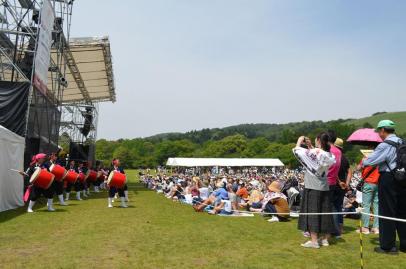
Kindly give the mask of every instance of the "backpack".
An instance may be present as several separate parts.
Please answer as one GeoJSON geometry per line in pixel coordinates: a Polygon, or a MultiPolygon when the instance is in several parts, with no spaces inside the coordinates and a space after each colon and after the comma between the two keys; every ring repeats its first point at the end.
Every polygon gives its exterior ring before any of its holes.
{"type": "Polygon", "coordinates": [[[396,161],[396,165],[395,169],[391,171],[393,174],[396,182],[401,186],[406,188],[406,144],[403,140],[399,143],[398,143],[388,140],[384,142],[396,148],[396,152],[397,156],[396,161]]]}

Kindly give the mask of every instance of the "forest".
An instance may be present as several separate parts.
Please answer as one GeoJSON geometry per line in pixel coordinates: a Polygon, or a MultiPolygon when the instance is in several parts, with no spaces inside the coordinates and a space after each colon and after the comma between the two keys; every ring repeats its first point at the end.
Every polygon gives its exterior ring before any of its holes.
{"type": "MultiPolygon", "coordinates": [[[[119,158],[125,168],[150,168],[165,164],[168,157],[219,157],[242,158],[279,158],[286,166],[294,168],[298,165],[292,153],[293,148],[299,136],[304,135],[314,139],[321,131],[335,130],[340,138],[347,139],[353,131],[357,129],[356,125],[348,124],[348,120],[341,119],[327,122],[318,121],[282,124],[245,124],[223,128],[195,130],[185,133],[167,133],[145,138],[123,139],[112,141],[101,139],[96,142],[96,159],[108,165],[112,158],[119,158]]],[[[347,143],[345,147],[345,154],[353,164],[361,159],[358,146],[354,146],[347,143]]],[[[362,127],[373,127],[368,123],[364,123],[362,127]]]]}

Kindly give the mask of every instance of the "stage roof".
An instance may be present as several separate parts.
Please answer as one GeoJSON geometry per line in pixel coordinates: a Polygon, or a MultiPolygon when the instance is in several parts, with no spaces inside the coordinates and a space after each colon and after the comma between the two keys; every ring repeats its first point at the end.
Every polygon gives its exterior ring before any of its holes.
{"type": "Polygon", "coordinates": [[[166,164],[167,166],[190,167],[212,167],[216,166],[225,167],[282,167],[285,165],[278,159],[266,159],[244,158],[169,158],[166,164]]]}
{"type": "MultiPolygon", "coordinates": [[[[93,102],[103,102],[108,101],[115,102],[116,98],[113,69],[112,58],[109,39],[108,37],[87,37],[83,38],[70,38],[69,47],[66,51],[64,59],[68,65],[66,77],[68,85],[63,94],[63,103],[70,103],[90,101],[93,102]]],[[[51,54],[54,62],[57,61],[56,53],[54,50],[51,54]]],[[[52,80],[49,76],[48,80],[50,84],[52,80]]],[[[51,88],[49,84],[47,88],[51,88]]]]}

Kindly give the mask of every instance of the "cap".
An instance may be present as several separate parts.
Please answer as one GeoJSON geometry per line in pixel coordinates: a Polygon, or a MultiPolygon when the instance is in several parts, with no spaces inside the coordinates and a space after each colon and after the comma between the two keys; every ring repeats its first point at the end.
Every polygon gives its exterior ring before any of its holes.
{"type": "Polygon", "coordinates": [[[339,138],[337,138],[334,144],[336,147],[343,149],[344,143],[343,139],[339,138]]]}
{"type": "Polygon", "coordinates": [[[387,128],[388,129],[392,129],[394,130],[396,126],[394,122],[390,120],[383,120],[378,123],[377,129],[387,128]]]}

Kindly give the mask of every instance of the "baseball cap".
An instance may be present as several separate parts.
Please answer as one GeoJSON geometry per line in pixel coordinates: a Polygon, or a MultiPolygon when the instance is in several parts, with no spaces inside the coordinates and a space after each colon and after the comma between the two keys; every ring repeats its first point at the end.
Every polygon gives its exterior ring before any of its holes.
{"type": "Polygon", "coordinates": [[[377,128],[378,130],[383,128],[392,129],[394,130],[396,126],[394,122],[390,120],[383,120],[379,122],[377,128]]]}

